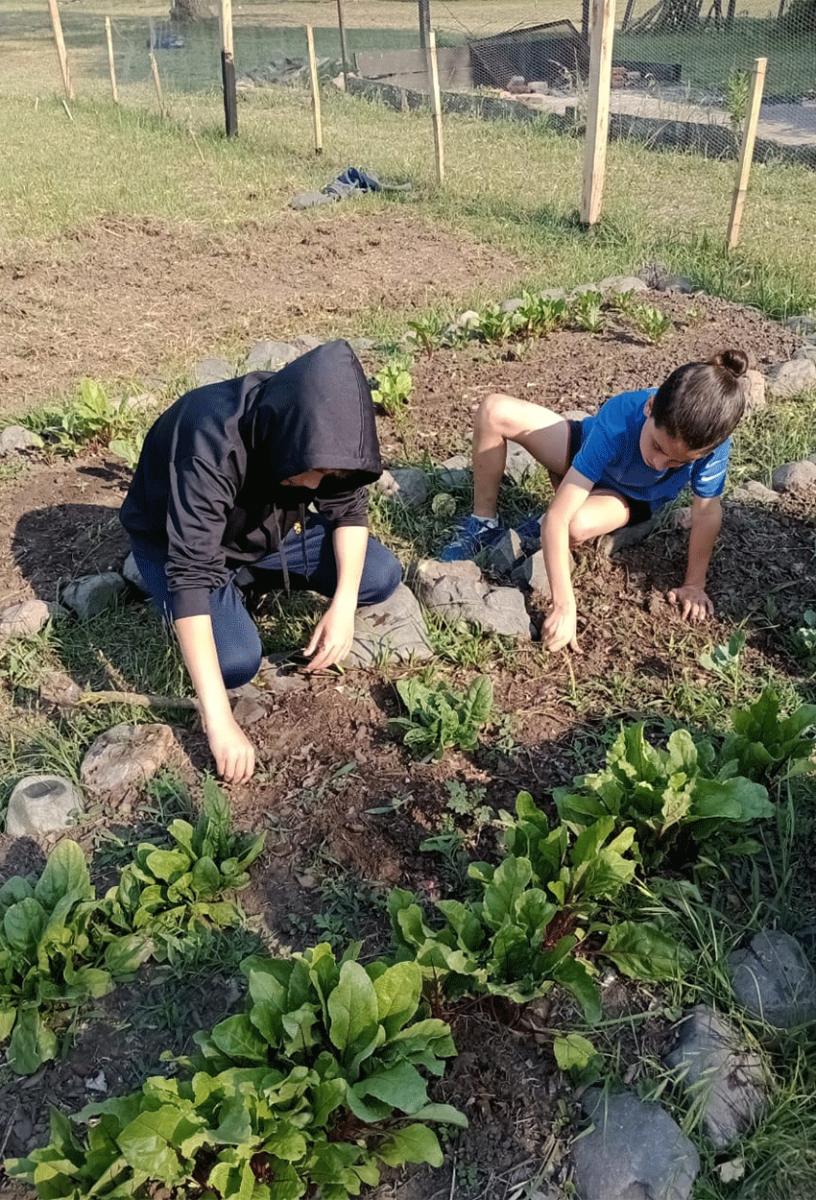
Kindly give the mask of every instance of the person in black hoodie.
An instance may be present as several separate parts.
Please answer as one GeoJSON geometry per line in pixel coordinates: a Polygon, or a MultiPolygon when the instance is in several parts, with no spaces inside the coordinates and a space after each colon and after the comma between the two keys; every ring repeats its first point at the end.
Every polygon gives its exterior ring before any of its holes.
{"type": "Polygon", "coordinates": [[[249,681],[261,666],[260,634],[246,608],[247,595],[277,588],[307,588],[332,598],[304,651],[314,671],[340,661],[351,649],[356,606],[379,603],[392,593],[402,576],[398,560],[367,531],[367,487],[382,471],[372,398],[363,369],[347,342],[334,341],[309,352],[274,374],[260,372],[187,392],[159,417],[148,433],[120,516],[129,537],[137,567],[155,604],[174,628],[200,704],[200,711],[219,774],[229,781],[246,781],[254,769],[254,749],[232,716],[227,691],[249,681]]]}

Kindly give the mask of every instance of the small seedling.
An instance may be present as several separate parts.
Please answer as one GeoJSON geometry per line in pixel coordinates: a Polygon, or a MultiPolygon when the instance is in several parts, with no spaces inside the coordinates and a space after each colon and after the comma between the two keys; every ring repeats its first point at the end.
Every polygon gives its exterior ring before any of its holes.
{"type": "Polygon", "coordinates": [[[603,300],[602,294],[594,290],[581,293],[570,302],[570,316],[572,320],[579,329],[592,333],[600,333],[604,327],[604,320],[602,308],[603,300]]]}
{"type": "Polygon", "coordinates": [[[413,385],[412,377],[409,370],[411,360],[404,356],[398,356],[386,363],[374,377],[375,386],[372,390],[372,399],[388,416],[397,421],[405,420],[413,385]]]}
{"type": "Polygon", "coordinates": [[[568,310],[565,301],[547,298],[526,291],[522,293],[522,304],[513,315],[513,323],[516,331],[526,338],[543,337],[552,332],[566,321],[568,310]]]}
{"type": "Polygon", "coordinates": [[[488,343],[502,343],[511,337],[516,328],[515,314],[503,311],[499,304],[493,304],[486,307],[482,312],[480,318],[479,332],[482,340],[488,343]]]}
{"type": "Polygon", "coordinates": [[[634,291],[630,290],[629,291],[616,293],[611,297],[609,302],[614,311],[618,313],[622,316],[631,316],[634,309],[638,307],[637,295],[634,291]]]}
{"type": "Polygon", "coordinates": [[[637,330],[652,344],[657,344],[669,331],[672,327],[672,320],[659,309],[649,304],[634,304],[628,312],[637,330]]]}
{"type": "Polygon", "coordinates": [[[797,651],[801,657],[809,661],[816,660],[816,609],[807,609],[802,616],[803,624],[796,631],[794,640],[797,651]]]}
{"type": "Polygon", "coordinates": [[[440,317],[433,314],[428,315],[408,322],[409,335],[420,350],[429,355],[438,345],[442,337],[444,329],[444,324],[440,317]]]}
{"type": "Polygon", "coordinates": [[[467,691],[461,692],[442,680],[435,680],[428,675],[424,680],[419,676],[398,680],[397,691],[407,711],[408,716],[395,718],[390,721],[391,727],[403,731],[403,743],[421,757],[440,759],[447,748],[452,747],[462,750],[473,750],[477,748],[480,731],[491,717],[493,701],[492,682],[484,675],[473,681],[467,691]]]}
{"type": "Polygon", "coordinates": [[[746,644],[746,636],[743,632],[738,630],[733,633],[727,644],[721,644],[713,647],[711,651],[701,654],[698,661],[703,668],[718,676],[725,681],[733,684],[736,693],[739,681],[741,660],[742,653],[746,644]]]}

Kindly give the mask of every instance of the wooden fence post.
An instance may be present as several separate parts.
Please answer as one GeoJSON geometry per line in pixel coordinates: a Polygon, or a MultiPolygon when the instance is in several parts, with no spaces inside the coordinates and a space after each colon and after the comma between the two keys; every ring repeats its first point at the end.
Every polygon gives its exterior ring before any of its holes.
{"type": "MultiPolygon", "coordinates": [[[[158,100],[160,116],[164,118],[166,114],[163,99],[162,88],[158,66],[152,47],[149,53],[149,59],[152,76],[158,100]]],[[[153,40],[151,37],[151,45],[153,40]]]]}
{"type": "Polygon", "coordinates": [[[76,98],[70,76],[67,55],[57,0],[48,0],[52,26],[66,98],[71,102],[76,98]]]}
{"type": "Polygon", "coordinates": [[[441,114],[441,101],[439,81],[435,30],[431,29],[428,33],[427,38],[426,58],[428,87],[430,95],[433,131],[436,173],[437,183],[441,186],[444,180],[444,147],[441,114]]]}
{"type": "Polygon", "coordinates": [[[112,37],[111,17],[106,16],[105,21],[108,61],[112,95],[114,104],[119,104],[118,90],[116,76],[115,61],[112,37]]]}
{"type": "Polygon", "coordinates": [[[235,73],[232,10],[232,0],[221,0],[220,13],[222,80],[226,136],[229,138],[236,137],[238,130],[236,78],[235,73]]]}
{"type": "Polygon", "coordinates": [[[590,67],[581,210],[581,222],[590,227],[598,221],[601,211],[606,164],[610,100],[612,58],[615,15],[615,0],[592,0],[592,24],[590,38],[590,67]]]}
{"type": "Polygon", "coordinates": [[[727,250],[735,249],[739,241],[743,214],[746,201],[749,178],[753,159],[759,117],[767,65],[767,58],[761,57],[755,60],[752,76],[751,87],[742,138],[737,175],[727,235],[727,250]]]}
{"type": "Polygon", "coordinates": [[[427,50],[429,41],[429,35],[431,28],[430,5],[430,0],[418,0],[419,43],[421,49],[427,50]]]}
{"type": "Polygon", "coordinates": [[[306,33],[313,115],[315,151],[317,155],[322,154],[323,146],[321,108],[319,84],[319,79],[315,52],[313,30],[311,25],[306,25],[306,33]]]}
{"type": "Polygon", "coordinates": [[[347,86],[347,82],[349,70],[349,56],[345,28],[344,5],[344,0],[336,0],[337,7],[338,25],[342,64],[342,71],[344,86],[347,86]]]}

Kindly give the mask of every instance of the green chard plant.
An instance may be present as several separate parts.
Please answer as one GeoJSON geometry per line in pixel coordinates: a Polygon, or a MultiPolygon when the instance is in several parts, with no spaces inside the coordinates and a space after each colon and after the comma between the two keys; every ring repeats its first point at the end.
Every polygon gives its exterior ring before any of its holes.
{"type": "Polygon", "coordinates": [[[604,327],[603,304],[603,295],[599,292],[592,290],[580,293],[569,302],[569,316],[573,323],[582,331],[593,333],[601,333],[604,327]]]}
{"type": "Polygon", "coordinates": [[[734,763],[728,762],[717,771],[714,749],[707,743],[696,744],[687,730],[675,730],[663,750],[648,743],[642,722],[623,728],[608,753],[604,770],[576,778],[572,786],[556,789],[554,796],[560,818],[578,830],[607,815],[620,825],[635,824],[642,856],[646,865],[655,866],[676,849],[680,835],[698,844],[718,832],[739,830],[754,821],[772,816],[774,810],[763,785],[737,774],[734,763]]]}
{"type": "Polygon", "coordinates": [[[565,300],[552,299],[526,291],[522,291],[522,305],[513,313],[513,326],[515,331],[525,338],[545,337],[566,322],[568,310],[565,300]]]}
{"type": "Polygon", "coordinates": [[[778,693],[772,688],[766,688],[756,702],[746,708],[735,708],[731,714],[732,731],[725,739],[719,754],[722,771],[740,774],[758,782],[769,782],[782,775],[801,775],[816,769],[814,754],[816,747],[813,731],[816,726],[816,704],[803,704],[787,717],[781,716],[781,703],[778,693]]]}
{"type": "Polygon", "coordinates": [[[224,893],[244,889],[249,883],[248,869],[262,851],[266,835],[233,834],[228,799],[211,777],[204,781],[201,813],[195,826],[184,820],[173,820],[167,830],[173,844],[170,848],[158,847],[151,843],[142,843],[137,848],[133,862],[123,869],[119,882],[106,896],[107,916],[113,928],[148,932],[155,944],[155,957],[161,961],[170,954],[180,938],[201,922],[221,927],[240,924],[241,910],[234,902],[221,899],[224,893]]]}
{"type": "Polygon", "coordinates": [[[425,316],[408,322],[409,337],[418,348],[429,356],[440,343],[444,332],[445,324],[441,318],[433,314],[429,314],[425,316]]]}
{"type": "Polygon", "coordinates": [[[96,896],[81,847],[69,840],[62,840],[51,853],[39,879],[34,881],[22,876],[11,877],[0,889],[0,1043],[8,1042],[7,1063],[15,1073],[29,1076],[57,1054],[58,1035],[81,1004],[109,993],[117,981],[131,976],[152,952],[152,944],[146,935],[127,932],[116,937],[105,928],[103,906],[96,896]]]}
{"type": "Polygon", "coordinates": [[[389,723],[392,728],[403,731],[403,743],[422,758],[441,758],[446,748],[453,747],[462,750],[473,750],[477,748],[480,731],[490,719],[493,706],[493,688],[489,678],[482,676],[473,681],[464,693],[441,680],[427,682],[416,676],[399,680],[397,684],[397,692],[407,711],[407,716],[392,718],[389,723]]]}
{"type": "Polygon", "coordinates": [[[398,956],[418,962],[430,987],[452,1002],[473,995],[493,995],[521,1005],[560,985],[576,996],[589,1022],[600,1017],[600,1000],[586,938],[599,932],[608,934],[604,947],[591,949],[612,959],[621,970],[651,980],[675,976],[683,964],[683,950],[655,925],[624,922],[612,927],[600,920],[601,908],[633,882],[636,868],[635,830],[630,827],[614,833],[615,819],[606,816],[588,827],[573,840],[564,824],[553,828],[527,792],[517,797],[515,818],[503,812],[506,853],[498,865],[472,862],[468,873],[475,886],[475,897],[466,901],[442,900],[433,905],[444,922],[432,924],[414,895],[399,888],[390,892],[389,909],[398,956]]]}
{"type": "Polygon", "coordinates": [[[509,339],[516,330],[517,326],[514,313],[504,311],[500,304],[493,303],[487,306],[481,311],[478,332],[479,337],[486,343],[501,343],[509,339]]]}
{"type": "Polygon", "coordinates": [[[802,615],[802,625],[797,628],[794,635],[794,644],[797,654],[806,661],[816,664],[816,610],[809,608],[802,615]]]}
{"type": "Polygon", "coordinates": [[[339,963],[326,943],[287,959],[249,958],[242,965],[251,993],[248,1010],[219,1022],[209,1033],[197,1035],[198,1053],[179,1061],[181,1078],[152,1077],[134,1094],[87,1107],[75,1119],[89,1127],[81,1140],[65,1117],[53,1115],[49,1146],[6,1164],[10,1174],[34,1184],[40,1196],[81,1200],[90,1195],[120,1195],[146,1200],[159,1194],[218,1196],[224,1200],[293,1200],[318,1194],[322,1200],[344,1200],[379,1182],[381,1163],[393,1168],[410,1162],[441,1166],[442,1150],[429,1122],[466,1126],[467,1120],[456,1109],[429,1101],[426,1076],[442,1076],[446,1060],[456,1054],[448,1025],[438,1019],[419,1017],[422,975],[415,963],[359,965],[354,946],[339,963]]]}
{"type": "Polygon", "coordinates": [[[41,436],[56,453],[72,456],[88,443],[113,444],[117,446],[116,453],[123,457],[122,448],[127,442],[140,437],[139,429],[141,421],[139,413],[128,407],[126,400],[114,401],[110,399],[101,384],[91,378],[81,380],[78,395],[63,407],[45,409],[31,414],[27,421],[28,427],[41,436]]]}
{"type": "Polygon", "coordinates": [[[661,310],[649,304],[634,304],[629,310],[629,314],[638,332],[651,344],[658,344],[662,339],[672,328],[672,320],[661,310]]]}
{"type": "Polygon", "coordinates": [[[385,414],[398,421],[402,420],[406,417],[413,384],[410,372],[411,360],[405,356],[399,356],[386,363],[374,377],[375,386],[372,390],[372,401],[381,408],[385,414]]]}

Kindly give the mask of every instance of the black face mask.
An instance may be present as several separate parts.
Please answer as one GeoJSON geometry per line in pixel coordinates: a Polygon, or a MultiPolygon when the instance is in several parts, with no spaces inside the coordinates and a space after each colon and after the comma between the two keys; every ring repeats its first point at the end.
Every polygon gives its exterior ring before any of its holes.
{"type": "Polygon", "coordinates": [[[317,490],[293,485],[281,485],[275,489],[275,497],[282,506],[288,509],[296,508],[301,505],[308,506],[318,494],[317,490]]]}

